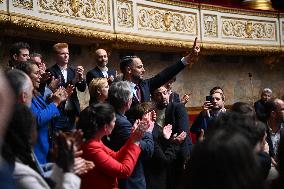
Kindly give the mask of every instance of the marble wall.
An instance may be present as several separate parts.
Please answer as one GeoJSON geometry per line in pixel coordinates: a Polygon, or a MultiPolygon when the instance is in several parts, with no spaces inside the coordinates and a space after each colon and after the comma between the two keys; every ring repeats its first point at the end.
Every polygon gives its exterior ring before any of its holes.
{"type": "MultiPolygon", "coordinates": [[[[281,97],[284,93],[284,68],[283,59],[278,60],[277,64],[271,65],[267,64],[268,57],[252,56],[205,55],[200,57],[198,64],[193,65],[191,71],[187,68],[182,71],[177,77],[177,81],[174,85],[174,89],[181,94],[192,92],[191,98],[187,106],[192,107],[200,107],[209,91],[213,86],[220,86],[224,88],[226,99],[226,104],[229,105],[237,101],[252,102],[258,99],[262,88],[267,87],[271,88],[276,96],[281,97]],[[252,80],[249,79],[248,73],[252,73],[252,80]]],[[[143,51],[133,51],[113,49],[110,55],[109,62],[109,67],[119,70],[119,61],[122,56],[128,54],[135,54],[141,57],[146,70],[146,78],[153,76],[166,67],[176,62],[182,57],[181,54],[171,53],[163,53],[143,51]]],[[[31,46],[32,50],[42,54],[47,65],[51,66],[54,62],[51,51],[52,46],[56,41],[48,41],[24,38],[20,38],[0,37],[0,59],[2,68],[8,61],[9,47],[13,42],[20,41],[28,42],[31,46]]],[[[90,70],[94,65],[94,60],[92,54],[94,48],[86,45],[82,45],[70,44],[70,64],[74,66],[77,65],[83,65],[86,71],[90,70]]],[[[83,108],[88,102],[89,97],[87,91],[79,95],[82,103],[83,108]]],[[[272,56],[269,60],[273,60],[272,56]]]]}

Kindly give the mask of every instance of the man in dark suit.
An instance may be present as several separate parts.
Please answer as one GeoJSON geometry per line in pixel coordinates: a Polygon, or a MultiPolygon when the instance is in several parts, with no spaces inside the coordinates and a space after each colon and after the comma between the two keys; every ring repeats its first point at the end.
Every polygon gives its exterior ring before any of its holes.
{"type": "Polygon", "coordinates": [[[266,89],[263,89],[261,95],[261,99],[255,102],[254,105],[255,110],[257,118],[264,123],[266,123],[267,114],[266,105],[267,101],[271,98],[272,98],[272,90],[268,88],[264,88],[266,89]]]}
{"type": "Polygon", "coordinates": [[[68,44],[64,43],[58,43],[53,46],[53,48],[55,55],[56,64],[49,68],[47,71],[48,72],[57,79],[60,79],[59,86],[67,87],[69,85],[73,85],[74,89],[72,95],[67,99],[66,103],[62,103],[60,107],[60,111],[61,115],[57,118],[55,124],[57,128],[64,130],[70,130],[74,129],[75,125],[75,121],[80,112],[80,106],[79,101],[77,96],[76,87],[79,91],[84,92],[86,88],[86,83],[83,77],[84,68],[81,66],[77,66],[76,69],[69,66],[69,53],[68,44]]]}
{"type": "Polygon", "coordinates": [[[169,94],[167,89],[165,86],[161,86],[153,92],[153,96],[152,97],[157,106],[156,110],[157,116],[156,122],[159,126],[163,128],[166,124],[171,124],[172,126],[173,137],[180,134],[184,132],[187,133],[186,137],[180,146],[180,150],[176,153],[177,158],[174,162],[169,165],[168,173],[166,181],[167,181],[167,189],[174,189],[183,188],[181,187],[184,166],[189,157],[192,145],[191,139],[188,134],[189,133],[189,121],[187,112],[184,105],[181,103],[169,102],[169,94]]]}
{"type": "Polygon", "coordinates": [[[97,49],[95,53],[96,65],[96,67],[91,70],[87,72],[86,77],[87,84],[89,85],[89,84],[92,80],[92,79],[100,77],[107,78],[109,82],[112,82],[116,76],[116,72],[113,70],[109,70],[107,66],[108,62],[108,56],[107,52],[103,49],[97,49]]]}
{"type": "MultiPolygon", "coordinates": [[[[109,98],[109,103],[115,108],[116,114],[116,118],[115,127],[109,137],[110,141],[109,139],[107,146],[111,148],[112,150],[117,151],[123,146],[130,136],[133,127],[131,123],[124,114],[130,108],[132,101],[132,96],[133,96],[131,88],[130,83],[126,81],[120,81],[118,82],[114,82],[110,87],[108,96],[109,98]]],[[[141,141],[140,142],[141,152],[138,159],[134,169],[130,177],[126,179],[121,179],[119,182],[119,188],[124,189],[146,189],[146,184],[142,162],[144,159],[151,158],[154,150],[154,144],[152,135],[152,131],[153,127],[150,127],[145,133],[141,141]]]]}
{"type": "Polygon", "coordinates": [[[133,95],[134,93],[133,102],[133,106],[139,103],[144,102],[150,101],[150,93],[164,84],[185,68],[186,64],[190,67],[197,61],[198,55],[200,51],[199,45],[196,44],[197,38],[196,38],[193,46],[189,54],[181,59],[179,62],[166,68],[155,76],[151,78],[144,80],[144,76],[145,70],[142,62],[140,58],[136,56],[127,56],[123,58],[120,64],[120,69],[123,74],[123,80],[131,81],[133,88],[133,95]]]}

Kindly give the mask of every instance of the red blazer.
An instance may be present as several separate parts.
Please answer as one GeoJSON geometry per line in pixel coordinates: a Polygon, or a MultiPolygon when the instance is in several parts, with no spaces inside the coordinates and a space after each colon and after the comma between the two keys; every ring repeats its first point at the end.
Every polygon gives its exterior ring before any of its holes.
{"type": "Polygon", "coordinates": [[[140,147],[128,141],[117,153],[113,151],[104,145],[101,141],[99,142],[92,139],[88,141],[83,145],[83,155],[85,159],[89,160],[94,162],[95,168],[86,174],[82,176],[81,189],[112,189],[118,187],[118,183],[117,178],[126,178],[130,176],[133,170],[139,156],[141,150],[140,147]]]}

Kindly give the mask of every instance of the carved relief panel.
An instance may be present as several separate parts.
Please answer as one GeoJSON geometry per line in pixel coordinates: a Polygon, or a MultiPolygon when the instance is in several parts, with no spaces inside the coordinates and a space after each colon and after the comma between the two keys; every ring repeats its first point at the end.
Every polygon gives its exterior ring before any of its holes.
{"type": "Polygon", "coordinates": [[[221,17],[222,23],[222,37],[226,38],[241,39],[265,40],[276,41],[277,39],[277,35],[276,28],[277,30],[276,24],[277,23],[272,21],[270,22],[268,21],[250,20],[241,19],[237,18],[221,17]]]}
{"type": "Polygon", "coordinates": [[[197,13],[179,12],[177,10],[173,11],[172,10],[140,5],[137,7],[138,11],[138,29],[141,30],[147,30],[165,32],[177,33],[191,35],[197,35],[198,31],[197,24],[197,13]]]}
{"type": "Polygon", "coordinates": [[[134,23],[133,12],[133,3],[132,1],[118,0],[117,3],[117,18],[118,26],[123,27],[133,27],[134,23]]]}
{"type": "Polygon", "coordinates": [[[203,16],[204,36],[207,37],[218,37],[218,30],[217,19],[217,15],[204,14],[203,16]]]}
{"type": "Polygon", "coordinates": [[[83,19],[85,21],[94,21],[100,23],[106,24],[110,25],[110,4],[109,0],[38,0],[39,10],[42,12],[46,12],[57,15],[83,19]]]}
{"type": "Polygon", "coordinates": [[[28,9],[32,9],[33,7],[33,0],[12,0],[13,6],[15,7],[28,9]]]}

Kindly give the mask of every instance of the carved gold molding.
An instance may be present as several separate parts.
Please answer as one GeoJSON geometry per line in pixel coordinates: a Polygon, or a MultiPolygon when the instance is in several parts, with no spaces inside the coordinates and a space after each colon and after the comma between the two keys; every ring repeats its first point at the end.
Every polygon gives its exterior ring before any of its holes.
{"type": "Polygon", "coordinates": [[[3,3],[4,1],[5,0],[0,0],[0,3],[3,3]]]}
{"type": "Polygon", "coordinates": [[[85,21],[89,21],[94,22],[110,25],[111,22],[110,17],[110,4],[109,0],[38,0],[39,10],[46,13],[57,15],[65,17],[72,17],[79,18],[85,21]]]}
{"type": "Polygon", "coordinates": [[[221,44],[213,43],[203,43],[202,46],[206,54],[226,53],[227,54],[240,54],[255,55],[259,56],[260,55],[273,54],[277,54],[279,55],[284,52],[284,48],[282,48],[279,46],[256,46],[239,44],[231,45],[224,44],[220,43],[221,44]]]}
{"type": "Polygon", "coordinates": [[[189,2],[174,0],[146,0],[148,1],[160,3],[170,5],[184,7],[188,8],[192,8],[196,9],[200,6],[199,5],[198,3],[189,2]]]}
{"type": "Polygon", "coordinates": [[[134,23],[134,20],[133,15],[134,17],[133,10],[133,3],[132,1],[122,0],[118,0],[117,3],[117,13],[118,11],[117,19],[118,25],[121,27],[126,27],[130,28],[133,27],[134,23]]]}
{"type": "Polygon", "coordinates": [[[197,19],[197,13],[185,12],[179,11],[179,12],[169,9],[154,7],[138,4],[137,8],[138,10],[138,29],[141,30],[146,30],[163,32],[172,33],[178,33],[190,35],[197,35],[198,31],[197,19]]]}
{"type": "Polygon", "coordinates": [[[1,11],[0,9],[0,23],[5,23],[5,24],[9,22],[10,21],[10,17],[7,12],[1,11]]]}
{"type": "Polygon", "coordinates": [[[277,18],[278,16],[278,12],[259,11],[257,10],[239,9],[237,8],[223,7],[215,5],[201,4],[200,7],[201,10],[208,10],[220,12],[225,13],[237,14],[242,15],[255,16],[268,17],[273,18],[277,18]]]}
{"type": "Polygon", "coordinates": [[[12,0],[13,6],[16,7],[28,9],[32,9],[33,7],[33,0],[12,0]]]}
{"type": "Polygon", "coordinates": [[[244,39],[265,40],[272,40],[276,41],[277,39],[276,22],[270,21],[264,21],[252,20],[235,18],[225,17],[221,17],[222,27],[222,37],[227,38],[244,39]]]}
{"type": "Polygon", "coordinates": [[[115,35],[111,33],[101,31],[97,31],[90,28],[84,27],[85,28],[76,27],[73,25],[64,24],[57,22],[51,22],[40,19],[33,17],[28,17],[21,15],[16,14],[12,14],[11,16],[10,14],[10,22],[15,26],[22,28],[30,29],[45,32],[52,33],[61,34],[79,37],[81,38],[94,39],[99,39],[109,41],[111,41],[115,40],[115,35]]]}

